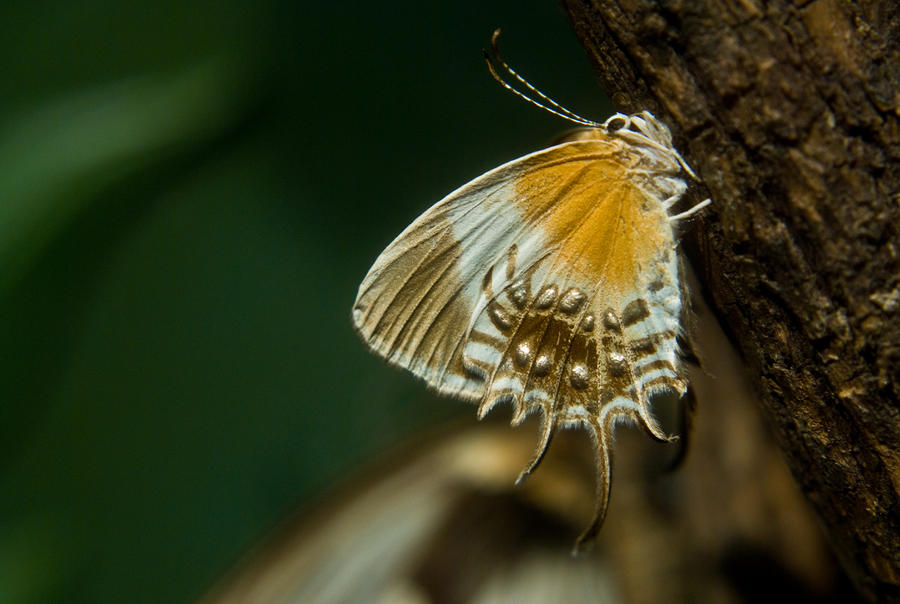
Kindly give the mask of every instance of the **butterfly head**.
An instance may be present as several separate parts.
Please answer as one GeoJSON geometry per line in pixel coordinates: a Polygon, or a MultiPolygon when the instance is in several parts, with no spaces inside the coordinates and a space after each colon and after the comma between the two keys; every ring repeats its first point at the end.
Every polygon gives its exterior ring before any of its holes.
{"type": "Polygon", "coordinates": [[[655,171],[674,174],[684,171],[693,178],[697,178],[693,171],[674,147],[669,129],[649,111],[644,111],[631,115],[619,113],[615,114],[598,126],[608,134],[620,137],[637,146],[647,148],[650,152],[647,157],[652,163],[655,171]]]}
{"type": "Polygon", "coordinates": [[[671,148],[672,144],[671,134],[668,128],[649,111],[643,111],[637,114],[629,115],[619,113],[615,114],[602,123],[601,127],[611,134],[616,132],[631,131],[636,132],[662,147],[671,148]]]}

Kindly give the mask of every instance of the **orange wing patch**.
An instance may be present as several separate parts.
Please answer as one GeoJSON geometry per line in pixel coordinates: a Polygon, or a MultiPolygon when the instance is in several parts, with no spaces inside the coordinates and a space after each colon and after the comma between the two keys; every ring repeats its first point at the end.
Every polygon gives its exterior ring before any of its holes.
{"type": "Polygon", "coordinates": [[[672,247],[672,233],[665,210],[651,199],[628,178],[628,167],[619,156],[603,157],[581,154],[579,149],[563,146],[546,165],[516,181],[516,198],[523,200],[543,199],[542,193],[552,188],[551,183],[566,183],[565,193],[543,203],[532,203],[524,218],[527,223],[538,212],[544,212],[536,227],[543,229],[549,242],[562,242],[558,253],[561,260],[571,264],[571,270],[588,284],[594,284],[617,291],[634,286],[636,273],[653,260],[657,250],[672,247]]]}

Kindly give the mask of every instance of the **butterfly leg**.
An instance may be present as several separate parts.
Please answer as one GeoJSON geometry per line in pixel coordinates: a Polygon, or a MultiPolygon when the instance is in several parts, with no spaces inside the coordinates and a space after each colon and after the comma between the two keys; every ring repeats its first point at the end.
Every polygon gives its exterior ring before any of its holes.
{"type": "Polygon", "coordinates": [[[677,202],[681,200],[683,196],[683,193],[678,193],[669,197],[662,202],[663,207],[667,210],[677,203],[677,202]]]}
{"type": "Polygon", "coordinates": [[[669,222],[674,222],[688,217],[694,214],[707,206],[711,204],[711,199],[708,198],[685,211],[675,215],[669,217],[669,222]]]}

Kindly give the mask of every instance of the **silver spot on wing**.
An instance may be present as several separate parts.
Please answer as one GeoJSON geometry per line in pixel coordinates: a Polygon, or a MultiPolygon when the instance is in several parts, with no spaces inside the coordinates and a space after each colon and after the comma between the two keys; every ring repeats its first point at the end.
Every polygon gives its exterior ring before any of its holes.
{"type": "Polygon", "coordinates": [[[604,326],[607,329],[614,332],[621,332],[621,325],[618,319],[612,310],[607,310],[603,318],[604,326]]]}
{"type": "Polygon", "coordinates": [[[574,314],[580,309],[586,298],[585,294],[576,288],[571,288],[561,298],[559,305],[561,311],[567,314],[574,314]]]}
{"type": "Polygon", "coordinates": [[[512,321],[508,313],[497,302],[491,302],[488,306],[487,310],[490,320],[499,330],[504,331],[509,330],[512,326],[512,321]]]}
{"type": "Polygon", "coordinates": [[[531,346],[526,342],[521,342],[516,348],[514,355],[514,359],[517,365],[522,368],[527,367],[529,361],[531,357],[531,346]]]}
{"type": "Polygon", "coordinates": [[[595,319],[593,314],[587,314],[582,321],[582,329],[586,332],[590,332],[594,329],[595,319]]]}
{"type": "Polygon", "coordinates": [[[551,285],[544,288],[537,297],[534,304],[535,308],[540,309],[545,309],[551,307],[556,301],[558,291],[556,285],[551,285]]]}
{"type": "Polygon", "coordinates": [[[587,388],[589,384],[589,373],[587,367],[582,364],[577,364],[570,370],[570,382],[573,388],[580,390],[587,388]]]}
{"type": "Polygon", "coordinates": [[[546,355],[541,354],[536,360],[533,367],[533,374],[540,377],[545,376],[549,373],[551,367],[551,363],[550,358],[546,355]]]}

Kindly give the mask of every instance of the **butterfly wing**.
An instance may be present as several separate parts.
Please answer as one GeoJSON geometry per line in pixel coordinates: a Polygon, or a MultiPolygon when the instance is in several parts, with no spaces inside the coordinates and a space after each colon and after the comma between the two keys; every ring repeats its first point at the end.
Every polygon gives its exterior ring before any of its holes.
{"type": "Polygon", "coordinates": [[[539,409],[544,418],[540,444],[523,477],[539,463],[557,426],[586,425],[595,442],[599,466],[597,516],[581,540],[591,537],[602,521],[609,492],[609,444],[616,419],[635,419],[658,438],[666,438],[649,411],[648,394],[658,387],[682,392],[675,341],[681,307],[674,239],[665,208],[651,186],[642,185],[640,156],[630,145],[599,131],[593,138],[563,144],[512,161],[470,182],[425,212],[382,253],[362,283],[352,314],[356,328],[372,349],[393,364],[407,368],[439,392],[479,402],[480,416],[501,400],[515,405],[514,422],[539,409]]]}
{"type": "MultiPolygon", "coordinates": [[[[462,361],[465,339],[478,312],[476,307],[487,271],[509,256],[514,246],[523,252],[520,258],[514,260],[520,267],[536,261],[532,256],[542,253],[533,223],[539,219],[539,211],[526,218],[518,215],[515,208],[530,202],[516,191],[515,183],[530,174],[539,174],[561,147],[567,147],[568,154],[584,156],[585,164],[595,157],[615,155],[621,145],[611,142],[569,143],[531,154],[486,173],[451,194],[424,213],[396,238],[377,259],[362,283],[353,310],[353,322],[364,341],[390,363],[408,369],[440,393],[472,400],[481,400],[486,382],[465,368],[462,361]]],[[[497,273],[504,276],[507,268],[497,273]]]]}

